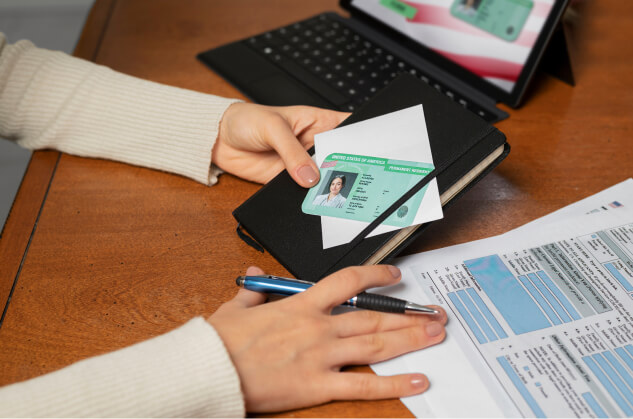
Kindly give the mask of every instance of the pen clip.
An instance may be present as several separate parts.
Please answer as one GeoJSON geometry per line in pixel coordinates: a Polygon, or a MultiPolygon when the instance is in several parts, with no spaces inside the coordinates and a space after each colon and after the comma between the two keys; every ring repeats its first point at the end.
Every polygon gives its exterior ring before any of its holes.
{"type": "Polygon", "coordinates": [[[297,279],[284,277],[281,277],[273,275],[266,275],[267,278],[272,279],[278,279],[292,282],[306,284],[311,285],[315,285],[315,283],[313,282],[297,279]]]}

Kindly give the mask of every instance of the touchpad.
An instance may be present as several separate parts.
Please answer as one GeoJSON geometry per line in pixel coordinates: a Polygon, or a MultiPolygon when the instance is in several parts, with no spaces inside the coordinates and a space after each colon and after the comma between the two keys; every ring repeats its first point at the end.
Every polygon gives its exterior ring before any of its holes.
{"type": "Polygon", "coordinates": [[[255,101],[262,104],[279,106],[300,105],[306,105],[329,108],[333,106],[318,96],[306,87],[291,79],[279,74],[266,77],[250,83],[248,91],[251,98],[255,101]]]}

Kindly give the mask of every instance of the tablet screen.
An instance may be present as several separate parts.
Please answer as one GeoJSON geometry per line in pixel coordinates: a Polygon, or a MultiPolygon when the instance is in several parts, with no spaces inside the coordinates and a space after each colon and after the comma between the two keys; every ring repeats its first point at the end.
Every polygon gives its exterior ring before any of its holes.
{"type": "Polygon", "coordinates": [[[531,64],[530,57],[535,48],[557,0],[352,0],[352,6],[400,33],[449,60],[471,73],[506,92],[511,93],[520,79],[526,65],[531,64]]]}

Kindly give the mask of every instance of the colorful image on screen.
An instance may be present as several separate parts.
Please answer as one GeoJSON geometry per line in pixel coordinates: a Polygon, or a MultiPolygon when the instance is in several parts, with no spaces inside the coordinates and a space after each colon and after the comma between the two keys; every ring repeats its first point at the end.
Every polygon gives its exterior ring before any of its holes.
{"type": "Polygon", "coordinates": [[[391,27],[458,64],[471,72],[506,91],[511,92],[518,79],[554,4],[554,0],[405,0],[354,0],[352,5],[391,27]]]}

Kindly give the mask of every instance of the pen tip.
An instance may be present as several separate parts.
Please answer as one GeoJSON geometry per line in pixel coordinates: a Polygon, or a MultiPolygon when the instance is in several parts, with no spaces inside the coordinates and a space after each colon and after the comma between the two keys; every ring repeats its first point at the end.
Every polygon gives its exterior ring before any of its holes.
{"type": "Polygon", "coordinates": [[[430,315],[439,314],[439,311],[431,307],[421,305],[414,303],[408,302],[405,307],[405,313],[410,314],[426,314],[430,315]]]}
{"type": "Polygon", "coordinates": [[[235,281],[237,286],[241,287],[243,285],[245,276],[238,276],[235,281]]]}

